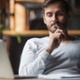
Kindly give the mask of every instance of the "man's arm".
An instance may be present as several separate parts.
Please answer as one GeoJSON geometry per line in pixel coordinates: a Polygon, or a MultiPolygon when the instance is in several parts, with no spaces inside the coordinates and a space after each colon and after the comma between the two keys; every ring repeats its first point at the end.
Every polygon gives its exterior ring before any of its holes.
{"type": "Polygon", "coordinates": [[[64,30],[58,29],[54,32],[55,33],[49,32],[49,40],[50,38],[48,45],[45,49],[50,55],[54,49],[57,48],[65,36],[64,32],[62,31],[64,30]]]}
{"type": "Polygon", "coordinates": [[[19,70],[19,75],[32,76],[37,76],[39,74],[43,73],[43,72],[45,68],[45,64],[47,60],[50,55],[49,53],[44,50],[40,53],[39,54],[39,55],[36,54],[37,46],[37,45],[30,40],[28,41],[27,42],[24,47],[22,54],[21,59],[19,70]]]}

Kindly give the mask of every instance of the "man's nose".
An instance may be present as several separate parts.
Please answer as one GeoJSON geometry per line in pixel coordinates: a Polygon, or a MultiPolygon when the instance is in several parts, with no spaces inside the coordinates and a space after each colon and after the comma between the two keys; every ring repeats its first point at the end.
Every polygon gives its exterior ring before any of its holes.
{"type": "Polygon", "coordinates": [[[57,20],[55,13],[52,17],[52,22],[56,22],[57,20]]]}

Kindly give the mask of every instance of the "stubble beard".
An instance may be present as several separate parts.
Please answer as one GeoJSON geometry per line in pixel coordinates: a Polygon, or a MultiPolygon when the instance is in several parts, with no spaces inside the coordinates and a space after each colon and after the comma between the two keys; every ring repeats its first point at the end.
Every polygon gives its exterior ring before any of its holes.
{"type": "Polygon", "coordinates": [[[53,33],[57,30],[50,30],[47,26],[49,32],[50,31],[52,33],[53,33]]]}

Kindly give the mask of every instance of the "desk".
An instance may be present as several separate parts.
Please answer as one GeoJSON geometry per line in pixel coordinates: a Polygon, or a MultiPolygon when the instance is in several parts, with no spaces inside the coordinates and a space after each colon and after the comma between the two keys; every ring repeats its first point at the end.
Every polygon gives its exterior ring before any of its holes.
{"type": "MultiPolygon", "coordinates": [[[[39,35],[37,36],[42,35],[48,35],[48,31],[46,30],[28,30],[19,32],[7,30],[3,30],[2,34],[5,35],[16,36],[17,34],[22,36],[27,35],[25,36],[30,35],[39,35]]],[[[68,33],[72,35],[80,35],[80,30],[68,30],[68,33]]]]}
{"type": "Polygon", "coordinates": [[[66,78],[60,79],[47,79],[37,78],[29,79],[31,78],[27,79],[0,79],[1,80],[80,80],[80,78],[76,78],[70,79],[66,78]]]}
{"type": "Polygon", "coordinates": [[[1,80],[46,80],[48,79],[44,79],[32,78],[34,79],[30,78],[32,79],[29,78],[27,79],[0,79],[1,80]]]}
{"type": "Polygon", "coordinates": [[[19,32],[7,30],[3,30],[2,34],[4,35],[13,36],[19,35],[24,36],[31,36],[38,35],[36,36],[43,35],[48,35],[48,31],[46,30],[31,30],[21,31],[19,32]]]}

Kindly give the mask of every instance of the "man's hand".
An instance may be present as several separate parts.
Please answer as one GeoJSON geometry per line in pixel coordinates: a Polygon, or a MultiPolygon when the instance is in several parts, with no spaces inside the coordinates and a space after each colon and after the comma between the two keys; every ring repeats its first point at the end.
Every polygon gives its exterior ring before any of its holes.
{"type": "Polygon", "coordinates": [[[44,49],[51,54],[52,51],[59,46],[60,43],[64,37],[64,33],[61,29],[57,29],[54,33],[50,32],[49,33],[49,38],[50,38],[48,46],[44,49]]]}

